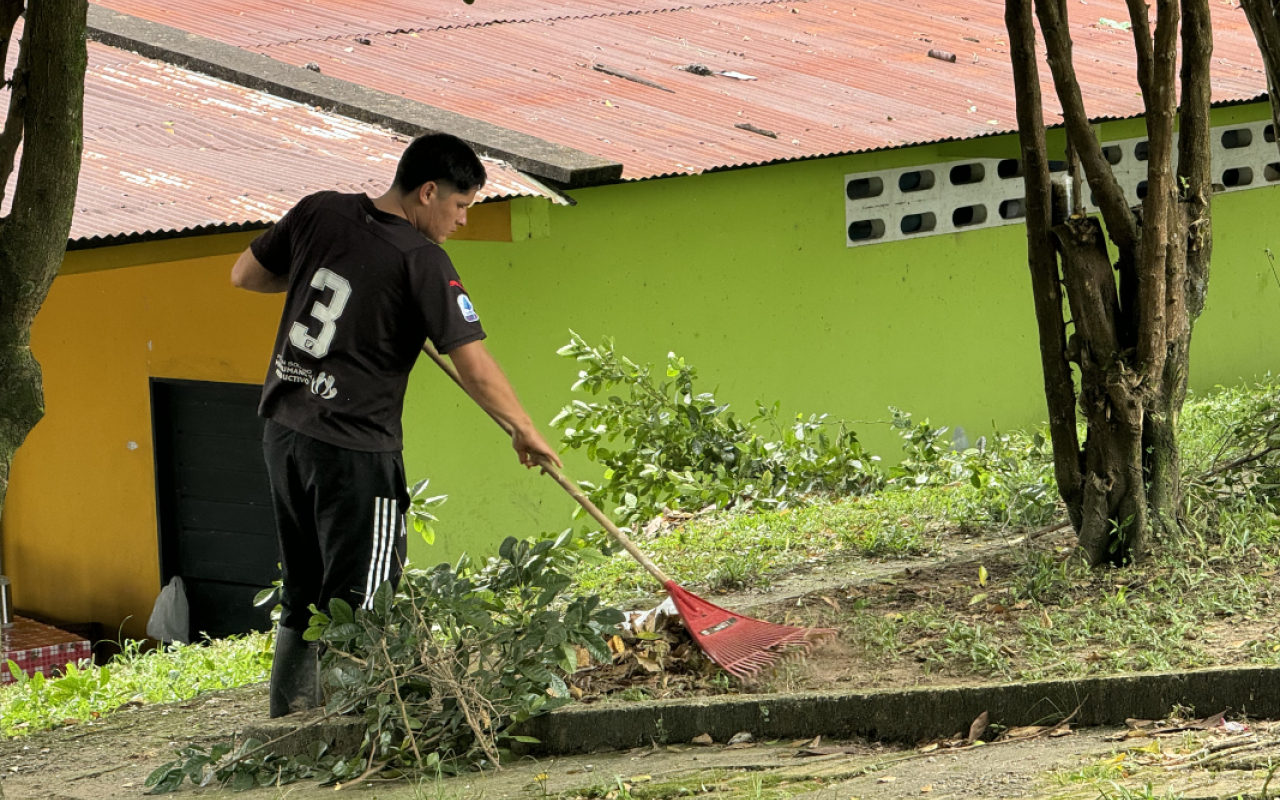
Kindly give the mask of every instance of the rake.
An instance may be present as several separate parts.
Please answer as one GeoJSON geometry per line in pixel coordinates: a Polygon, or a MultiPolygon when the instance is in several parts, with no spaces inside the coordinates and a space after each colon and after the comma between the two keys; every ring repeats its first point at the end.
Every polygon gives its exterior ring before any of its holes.
{"type": "MultiPolygon", "coordinates": [[[[647,571],[662,584],[678,611],[692,639],[709,658],[727,672],[743,680],[749,680],[788,657],[807,655],[816,645],[836,634],[835,629],[794,627],[767,622],[724,609],[684,589],[657,566],[584,494],[580,488],[547,459],[539,459],[539,465],[647,571]]],[[[466,388],[455,368],[428,343],[422,349],[462,390],[466,388]]],[[[491,418],[507,433],[512,433],[503,421],[490,413],[491,418]]]]}

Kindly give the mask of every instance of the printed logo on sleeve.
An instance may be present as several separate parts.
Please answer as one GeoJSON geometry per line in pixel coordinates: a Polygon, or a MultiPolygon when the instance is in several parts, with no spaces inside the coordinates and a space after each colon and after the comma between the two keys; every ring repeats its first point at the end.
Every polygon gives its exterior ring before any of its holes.
{"type": "Polygon", "coordinates": [[[464,319],[468,322],[472,323],[477,322],[479,318],[469,297],[465,294],[458,295],[457,301],[464,319]]]}

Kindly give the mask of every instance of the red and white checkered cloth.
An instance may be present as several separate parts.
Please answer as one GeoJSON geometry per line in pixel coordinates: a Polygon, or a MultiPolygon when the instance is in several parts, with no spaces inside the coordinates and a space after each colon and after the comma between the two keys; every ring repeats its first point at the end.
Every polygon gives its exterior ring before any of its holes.
{"type": "Polygon", "coordinates": [[[12,660],[28,675],[33,675],[37,672],[49,677],[61,674],[68,663],[80,664],[92,658],[90,642],[71,633],[21,617],[14,617],[14,626],[4,631],[3,658],[0,662],[0,684],[13,683],[15,679],[10,673],[8,661],[12,660]]]}

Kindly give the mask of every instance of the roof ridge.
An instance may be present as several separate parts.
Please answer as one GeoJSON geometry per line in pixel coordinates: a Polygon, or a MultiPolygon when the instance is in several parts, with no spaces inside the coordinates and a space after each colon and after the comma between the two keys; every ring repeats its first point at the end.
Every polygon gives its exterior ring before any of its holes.
{"type": "Polygon", "coordinates": [[[427,33],[450,30],[463,30],[501,25],[548,23],[564,21],[661,14],[693,10],[711,9],[724,7],[773,5],[784,3],[808,3],[812,0],[722,0],[722,2],[711,2],[700,4],[686,2],[667,8],[643,9],[560,15],[543,19],[523,18],[499,19],[477,22],[446,24],[389,30],[313,37],[305,37],[249,46],[263,50],[274,47],[313,42],[342,41],[356,41],[372,37],[427,33]]]}
{"type": "Polygon", "coordinates": [[[434,131],[451,133],[471,144],[479,153],[505,161],[517,169],[570,187],[614,182],[621,177],[623,165],[580,150],[400,96],[376,90],[285,63],[271,57],[162,24],[118,12],[90,3],[88,10],[88,39],[287,99],[319,107],[364,122],[376,124],[410,136],[434,131]]]}

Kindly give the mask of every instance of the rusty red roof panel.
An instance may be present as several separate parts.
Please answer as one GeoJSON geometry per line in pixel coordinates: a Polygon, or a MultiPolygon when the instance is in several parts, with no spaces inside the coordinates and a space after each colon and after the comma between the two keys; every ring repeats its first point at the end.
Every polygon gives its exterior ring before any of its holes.
{"type": "MultiPolygon", "coordinates": [[[[399,156],[409,139],[392,132],[90,42],[86,87],[84,153],[71,236],[73,240],[210,227],[255,225],[275,221],[301,197],[321,189],[379,194],[390,185],[399,156]]],[[[539,195],[560,198],[535,180],[500,162],[485,160],[490,179],[479,198],[539,195]]]]}
{"type": "MultiPolygon", "coordinates": [[[[731,5],[751,0],[631,0],[621,3],[616,0],[484,0],[470,5],[452,0],[425,3],[418,0],[309,0],[259,3],[253,6],[241,0],[105,0],[97,5],[240,46],[275,44],[305,39],[358,38],[379,34],[417,32],[509,22],[530,22],[594,16],[636,14],[696,7],[731,5]]],[[[775,3],[783,0],[754,0],[775,3]]]]}
{"type": "MultiPolygon", "coordinates": [[[[346,39],[293,41],[250,48],[294,65],[316,64],[324,74],[408,97],[624,163],[624,177],[634,179],[979,136],[1014,130],[1015,108],[1001,1],[817,0],[680,8],[660,12],[535,19],[536,0],[499,0],[497,7],[532,21],[371,36],[367,45],[346,39]],[[954,64],[928,57],[930,49],[956,54],[954,64]],[[642,78],[639,82],[600,71],[601,67],[642,78]],[[693,65],[706,67],[711,76],[682,70],[693,65]]],[[[1114,21],[1128,19],[1125,0],[1091,0],[1069,5],[1077,66],[1089,113],[1093,118],[1120,118],[1141,115],[1131,36],[1114,21]]],[[[1214,3],[1215,47],[1212,82],[1215,102],[1253,99],[1265,92],[1265,79],[1257,48],[1242,12],[1232,4],[1214,3]]],[[[237,19],[278,20],[281,10],[311,7],[301,0],[282,0],[272,4],[238,4],[237,19]]],[[[225,23],[208,14],[187,24],[194,33],[225,38],[225,23]]],[[[1060,120],[1046,67],[1041,69],[1049,125],[1060,120]]],[[[649,8],[637,0],[625,9],[649,8]]]]}

